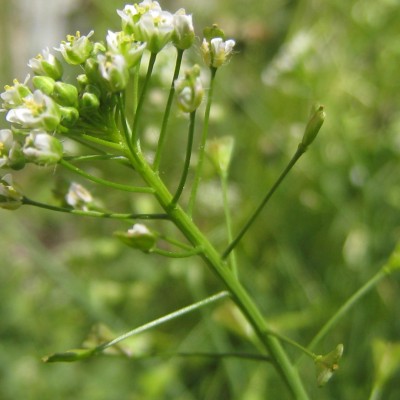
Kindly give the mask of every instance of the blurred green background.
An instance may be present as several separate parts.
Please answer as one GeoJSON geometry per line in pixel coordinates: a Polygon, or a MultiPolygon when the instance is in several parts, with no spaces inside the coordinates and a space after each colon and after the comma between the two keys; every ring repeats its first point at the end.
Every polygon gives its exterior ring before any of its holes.
{"type": "MultiPolygon", "coordinates": [[[[317,140],[296,167],[238,248],[240,277],[274,328],[305,345],[338,307],[379,269],[394,248],[400,232],[400,158],[399,2],[394,0],[259,1],[222,0],[182,1],[160,1],[162,7],[172,12],[183,6],[193,16],[199,38],[203,27],[216,22],[237,42],[237,55],[218,73],[210,136],[234,135],[236,145],[231,171],[231,200],[236,231],[292,156],[300,139],[311,106],[316,100],[326,106],[327,119],[317,140]]],[[[128,250],[112,237],[112,231],[124,229],[127,224],[55,214],[30,208],[22,208],[15,212],[0,211],[0,399],[21,399],[210,399],[289,399],[288,395],[270,365],[251,361],[175,358],[153,358],[133,360],[118,356],[103,357],[80,363],[47,365],[40,362],[41,356],[79,346],[99,322],[118,334],[222,289],[220,284],[198,259],[173,261],[128,250]]],[[[102,40],[108,29],[120,30],[116,8],[122,9],[126,2],[105,0],[43,1],[2,0],[0,80],[1,87],[17,78],[22,82],[28,72],[27,61],[45,47],[56,47],[67,33],[95,31],[95,39],[102,40]]],[[[400,329],[399,282],[396,276],[384,281],[341,321],[319,346],[318,353],[326,353],[342,342],[346,348],[339,373],[322,389],[316,388],[312,361],[302,360],[301,371],[312,399],[368,399],[376,370],[372,351],[375,341],[398,342],[400,329]]],[[[128,342],[134,355],[179,351],[253,351],[251,346],[228,329],[230,303],[221,304],[176,321],[128,342]]],[[[208,164],[201,189],[196,221],[221,251],[226,244],[218,180],[208,164]]],[[[31,168],[14,174],[14,179],[29,197],[51,203],[55,177],[73,178],[59,170],[31,168]]],[[[171,187],[178,178],[185,141],[180,139],[187,123],[177,117],[171,132],[168,153],[162,168],[171,187]]],[[[145,211],[153,207],[146,197],[125,196],[88,184],[89,189],[114,211],[145,211]]],[[[157,104],[158,92],[164,97],[168,86],[160,77],[160,88],[154,94],[148,144],[161,116],[162,104],[157,104]]],[[[385,386],[382,399],[400,399],[399,370],[385,386]]],[[[294,359],[300,355],[296,350],[287,348],[294,359]]],[[[189,56],[200,62],[199,55],[194,52],[189,56]]],[[[168,230],[164,223],[152,227],[168,230]]]]}

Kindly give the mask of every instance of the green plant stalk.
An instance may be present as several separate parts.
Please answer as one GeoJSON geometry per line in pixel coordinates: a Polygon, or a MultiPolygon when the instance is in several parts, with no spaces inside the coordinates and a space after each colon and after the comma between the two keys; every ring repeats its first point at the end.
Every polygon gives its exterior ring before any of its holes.
{"type": "Polygon", "coordinates": [[[173,208],[170,207],[172,199],[172,195],[159,177],[146,162],[141,154],[139,153],[130,156],[133,161],[138,160],[137,171],[148,185],[155,189],[155,196],[161,206],[168,214],[171,220],[184,235],[191,244],[196,248],[200,247],[203,251],[200,255],[208,266],[218,277],[229,291],[233,300],[245,316],[271,357],[271,361],[296,400],[308,400],[309,398],[302,384],[297,370],[292,364],[278,339],[270,334],[264,318],[255,304],[247,292],[236,278],[231,270],[221,258],[218,252],[193,222],[190,215],[184,212],[182,208],[178,205],[173,208]]]}
{"type": "Polygon", "coordinates": [[[115,189],[129,192],[142,193],[154,193],[154,190],[148,187],[139,187],[121,184],[120,184],[100,178],[94,176],[86,172],[70,163],[64,159],[62,159],[58,163],[67,169],[89,180],[102,185],[115,189]]]}
{"type": "Polygon", "coordinates": [[[168,251],[158,248],[154,248],[150,250],[150,253],[159,255],[171,258],[186,258],[201,254],[202,249],[197,249],[197,248],[190,251],[180,252],[174,252],[168,251]]]}
{"type": "Polygon", "coordinates": [[[231,242],[222,254],[222,259],[226,259],[231,252],[237,245],[248,230],[257,218],[269,200],[285,178],[290,171],[299,159],[304,153],[306,149],[300,145],[286,167],[277,180],[268,192],[260,204],[254,212],[247,221],[233,241],[231,242]]]}
{"type": "Polygon", "coordinates": [[[145,98],[147,91],[148,86],[152,73],[155,62],[157,57],[157,53],[151,53],[146,76],[143,85],[140,97],[137,106],[133,123],[132,130],[132,134],[131,143],[134,148],[140,148],[139,143],[140,141],[138,135],[138,130],[141,113],[145,98]]]}
{"type": "Polygon", "coordinates": [[[177,57],[173,76],[169,93],[165,110],[162,123],[158,144],[154,161],[153,165],[153,169],[158,172],[159,168],[164,147],[166,138],[167,129],[170,113],[175,90],[174,82],[177,80],[181,66],[184,50],[177,49],[177,57]]]}
{"type": "Polygon", "coordinates": [[[336,312],[324,325],[311,341],[307,347],[309,350],[313,350],[316,346],[327,333],[332,330],[332,329],[347,312],[363,297],[372,289],[386,276],[390,275],[394,271],[385,265],[369,280],[342,305],[336,312]]]}
{"type": "Polygon", "coordinates": [[[213,303],[221,299],[228,297],[230,293],[223,291],[207,298],[180,309],[143,325],[128,332],[112,340],[97,347],[96,350],[97,353],[103,351],[108,348],[113,346],[122,341],[130,337],[146,331],[189,313],[194,311],[211,303],[213,303]]]}
{"type": "MultiPolygon", "coordinates": [[[[233,241],[232,225],[228,199],[228,173],[221,173],[220,175],[222,191],[223,201],[223,205],[225,217],[225,222],[226,224],[228,241],[229,243],[233,241]]],[[[237,260],[235,251],[232,251],[230,255],[230,265],[233,272],[238,280],[238,271],[237,260]]]]}
{"type": "Polygon", "coordinates": [[[173,207],[177,204],[182,193],[187,179],[190,163],[192,151],[193,143],[194,131],[196,111],[190,112],[190,120],[188,138],[184,165],[182,171],[182,175],[175,194],[171,202],[171,207],[173,207]]]}
{"type": "Polygon", "coordinates": [[[213,96],[215,78],[217,70],[216,68],[210,68],[211,75],[210,80],[210,86],[207,101],[204,118],[204,122],[201,140],[200,146],[198,154],[198,162],[193,183],[192,189],[189,201],[188,211],[188,215],[191,216],[193,215],[197,194],[201,178],[202,170],[203,165],[205,156],[205,148],[208,136],[209,120],[210,113],[213,96]]]}
{"type": "Polygon", "coordinates": [[[24,196],[21,204],[33,206],[40,208],[58,212],[68,213],[80,216],[84,216],[102,218],[106,218],[124,220],[134,220],[138,219],[143,220],[169,220],[168,214],[139,214],[117,213],[113,213],[94,211],[89,210],[87,211],[55,206],[35,201],[24,196]]]}

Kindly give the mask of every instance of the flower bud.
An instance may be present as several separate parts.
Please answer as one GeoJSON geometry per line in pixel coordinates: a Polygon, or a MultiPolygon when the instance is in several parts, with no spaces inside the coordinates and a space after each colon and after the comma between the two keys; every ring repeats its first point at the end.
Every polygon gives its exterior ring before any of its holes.
{"type": "Polygon", "coordinates": [[[100,101],[98,96],[95,94],[90,92],[86,92],[82,94],[82,95],[79,106],[82,110],[86,111],[87,110],[91,110],[98,109],[100,105],[100,101]]]}
{"type": "Polygon", "coordinates": [[[79,118],[79,112],[76,108],[72,107],[60,107],[61,119],[61,124],[65,127],[69,128],[73,127],[79,118]]]}
{"type": "Polygon", "coordinates": [[[227,63],[230,59],[232,55],[234,44],[235,46],[235,41],[231,39],[226,41],[219,37],[218,38],[214,38],[208,41],[204,38],[200,48],[204,61],[207,66],[211,68],[218,68],[223,65],[227,63]]]}
{"type": "Polygon", "coordinates": [[[108,53],[105,55],[99,54],[98,57],[99,67],[99,71],[102,78],[106,84],[109,89],[113,92],[117,92],[121,91],[125,88],[128,83],[129,79],[129,69],[124,57],[121,55],[115,55],[108,53]]]}
{"type": "Polygon", "coordinates": [[[174,44],[178,49],[183,50],[187,49],[191,47],[194,41],[195,37],[194,29],[191,15],[186,15],[185,9],[179,9],[173,16],[174,30],[172,38],[174,44]]]}
{"type": "Polygon", "coordinates": [[[54,89],[55,81],[53,78],[46,76],[34,76],[32,79],[33,86],[37,89],[41,91],[45,94],[49,96],[53,93],[54,89]]]}
{"type": "Polygon", "coordinates": [[[125,232],[121,232],[119,231],[114,233],[114,236],[118,237],[122,242],[129,246],[133,248],[138,249],[144,252],[149,252],[154,248],[156,241],[156,235],[148,229],[145,225],[141,224],[135,224],[132,228],[125,232]]]}
{"type": "Polygon", "coordinates": [[[71,35],[67,35],[67,41],[61,42],[60,47],[56,49],[61,52],[65,60],[68,64],[75,65],[83,64],[90,56],[94,47],[93,42],[89,39],[93,34],[95,32],[91,31],[87,36],[81,36],[79,31],[77,31],[75,36],[71,35]]]}
{"type": "Polygon", "coordinates": [[[204,90],[200,78],[200,68],[198,65],[194,65],[190,70],[186,71],[185,76],[186,77],[176,80],[174,84],[177,97],[177,102],[180,109],[184,112],[190,113],[194,111],[198,108],[201,103],[204,94],[204,90]]]}
{"type": "Polygon", "coordinates": [[[72,182],[66,195],[65,200],[68,205],[75,209],[79,209],[81,210],[88,211],[90,207],[93,203],[93,198],[90,192],[81,185],[77,183],[72,182]]]}
{"type": "Polygon", "coordinates": [[[80,89],[84,89],[89,83],[89,80],[87,75],[85,74],[81,74],[79,75],[78,75],[76,79],[77,79],[78,85],[80,89]]]}
{"type": "Polygon", "coordinates": [[[63,71],[62,65],[60,61],[56,57],[50,53],[48,48],[43,50],[42,54],[38,54],[35,58],[30,59],[28,65],[34,72],[37,75],[45,76],[55,79],[53,80],[58,80],[62,77],[63,71]]]}
{"type": "Polygon", "coordinates": [[[305,150],[315,139],[320,129],[323,124],[325,117],[324,107],[322,106],[318,106],[312,111],[311,116],[306,126],[301,144],[300,144],[305,150]]]}
{"type": "Polygon", "coordinates": [[[78,92],[77,88],[73,85],[62,82],[56,82],[54,88],[53,98],[58,104],[62,106],[73,107],[77,107],[78,103],[78,92]]]}
{"type": "Polygon", "coordinates": [[[69,350],[65,352],[59,353],[55,353],[49,356],[43,357],[42,361],[46,363],[57,362],[70,362],[79,361],[88,358],[92,356],[96,353],[97,349],[93,348],[94,349],[75,349],[69,350]]]}
{"type": "Polygon", "coordinates": [[[58,105],[49,97],[37,89],[34,93],[29,95],[23,99],[23,105],[9,111],[6,117],[7,121],[18,124],[25,128],[35,129],[36,128],[43,129],[50,132],[55,130],[59,124],[61,115],[58,105]]]}
{"type": "Polygon", "coordinates": [[[27,137],[23,148],[23,152],[26,158],[26,160],[40,166],[46,166],[56,164],[59,162],[63,155],[63,148],[61,142],[55,137],[44,132],[40,132],[32,133],[27,137]]]}
{"type": "Polygon", "coordinates": [[[229,167],[234,147],[234,138],[231,136],[225,136],[213,139],[207,143],[207,154],[216,169],[218,174],[224,176],[227,174],[229,167]]]}
{"type": "Polygon", "coordinates": [[[22,169],[25,165],[25,158],[21,149],[21,145],[14,138],[12,131],[8,129],[0,130],[0,168],[7,167],[17,170],[22,169]]]}
{"type": "Polygon", "coordinates": [[[18,208],[23,204],[22,202],[23,198],[22,194],[17,191],[13,186],[12,178],[10,174],[8,174],[0,178],[0,208],[10,210],[14,210],[18,208]]]}
{"type": "Polygon", "coordinates": [[[25,80],[23,84],[19,83],[17,79],[13,80],[14,85],[12,86],[7,85],[4,87],[5,91],[0,96],[3,101],[2,107],[7,110],[15,108],[21,106],[23,103],[23,99],[29,95],[32,94],[31,91],[26,84],[29,78],[29,75],[25,80]]]}

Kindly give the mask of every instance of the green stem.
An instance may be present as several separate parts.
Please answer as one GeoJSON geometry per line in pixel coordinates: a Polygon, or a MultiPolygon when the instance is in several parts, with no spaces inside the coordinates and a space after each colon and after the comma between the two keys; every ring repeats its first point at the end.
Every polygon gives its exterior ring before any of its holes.
{"type": "Polygon", "coordinates": [[[309,350],[313,350],[316,346],[321,340],[339,321],[355,304],[373,288],[377,285],[378,282],[391,273],[391,270],[390,270],[384,266],[368,281],[344,303],[328,321],[324,325],[307,346],[309,350]]]}
{"type": "Polygon", "coordinates": [[[199,151],[198,158],[198,163],[196,169],[195,175],[188,207],[188,215],[191,216],[193,215],[197,194],[201,178],[202,170],[205,154],[205,148],[208,135],[209,121],[211,106],[213,98],[214,85],[217,68],[211,68],[210,71],[211,72],[210,85],[207,101],[204,118],[204,122],[202,134],[199,151]]]}
{"type": "Polygon", "coordinates": [[[119,156],[111,154],[101,154],[97,155],[93,155],[75,156],[64,156],[63,159],[67,161],[72,161],[76,162],[81,161],[100,161],[104,160],[113,161],[124,162],[128,162],[127,158],[123,156],[119,156]]]}
{"type": "Polygon", "coordinates": [[[276,190],[280,185],[292,168],[296,163],[305,151],[305,149],[301,146],[299,146],[296,152],[286,167],[277,180],[268,192],[260,204],[251,216],[235,238],[228,246],[225,250],[222,255],[222,259],[226,259],[230,252],[234,249],[251,226],[257,218],[265,206],[276,190]]]}
{"type": "MultiPolygon", "coordinates": [[[[111,142],[106,140],[100,139],[96,137],[82,133],[79,133],[80,138],[93,143],[106,147],[119,151],[121,151],[121,146],[119,143],[111,142]]],[[[72,140],[73,139],[75,137],[71,136],[72,140]]]]}
{"type": "Polygon", "coordinates": [[[265,348],[271,357],[274,366],[281,376],[296,400],[308,400],[309,398],[305,391],[297,371],[288,357],[277,338],[269,334],[267,325],[263,316],[247,292],[236,278],[232,272],[226,265],[215,248],[193,222],[190,216],[178,205],[173,208],[170,207],[172,196],[160,178],[145,161],[142,154],[138,154],[138,172],[149,186],[156,190],[155,195],[160,205],[168,214],[171,220],[193,246],[202,248],[201,256],[206,264],[220,279],[231,294],[233,300],[247,319],[265,348]]]}
{"type": "Polygon", "coordinates": [[[121,184],[110,181],[100,178],[94,176],[84,171],[70,163],[64,159],[62,159],[58,163],[67,169],[79,175],[84,177],[89,180],[99,184],[123,191],[139,193],[154,193],[154,189],[147,187],[138,187],[121,184]]]}
{"type": "Polygon", "coordinates": [[[133,122],[131,143],[134,148],[139,148],[138,127],[142,109],[143,107],[145,97],[150,79],[156,59],[158,53],[151,53],[147,73],[143,85],[139,101],[136,109],[134,121],[133,122]]]}
{"type": "Polygon", "coordinates": [[[215,302],[221,299],[228,297],[230,293],[223,291],[200,301],[163,316],[157,319],[145,324],[126,333],[108,342],[101,345],[96,348],[96,352],[100,352],[110,347],[115,345],[128,338],[156,327],[172,320],[180,317],[184,315],[192,312],[200,308],[215,302]]]}
{"type": "MultiPolygon", "coordinates": [[[[221,173],[220,176],[222,189],[223,201],[223,206],[224,210],[228,241],[229,243],[233,241],[232,225],[228,197],[228,175],[225,173],[221,173]]],[[[238,279],[238,273],[237,260],[235,251],[232,251],[230,255],[230,265],[233,273],[238,279]]]]}
{"type": "Polygon", "coordinates": [[[157,171],[159,170],[160,163],[165,143],[168,122],[175,90],[175,86],[174,85],[175,81],[178,77],[181,65],[184,50],[177,49],[177,57],[173,76],[165,110],[162,123],[158,144],[154,161],[153,166],[154,170],[157,171]]]}
{"type": "Polygon", "coordinates": [[[190,112],[190,121],[188,137],[185,160],[180,181],[178,187],[174,196],[171,202],[172,209],[177,204],[182,193],[185,185],[188,174],[190,163],[192,151],[193,143],[194,132],[195,120],[196,111],[190,112]]]}
{"type": "Polygon", "coordinates": [[[169,218],[168,214],[134,214],[110,213],[95,211],[87,211],[55,206],[35,201],[26,197],[23,197],[22,202],[25,205],[29,205],[53,211],[73,214],[75,215],[92,217],[103,218],[117,219],[124,220],[134,220],[138,219],[143,220],[168,220],[169,218]]]}

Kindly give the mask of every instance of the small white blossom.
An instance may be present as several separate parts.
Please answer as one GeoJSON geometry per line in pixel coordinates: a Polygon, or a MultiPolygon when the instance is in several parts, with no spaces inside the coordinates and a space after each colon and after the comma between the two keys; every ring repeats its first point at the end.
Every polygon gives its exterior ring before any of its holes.
{"type": "Polygon", "coordinates": [[[218,68],[228,62],[232,56],[233,48],[235,45],[235,41],[231,39],[226,41],[221,38],[214,38],[209,42],[204,38],[200,48],[205,62],[207,66],[214,68],[218,68]]]}
{"type": "Polygon", "coordinates": [[[124,57],[120,54],[115,55],[108,53],[105,55],[99,54],[97,58],[99,65],[99,71],[101,76],[104,80],[109,88],[113,92],[117,92],[121,91],[125,88],[128,83],[129,79],[129,69],[126,61],[124,57]]]}
{"type": "Polygon", "coordinates": [[[8,174],[0,178],[0,208],[10,210],[14,210],[18,208],[22,205],[23,195],[13,186],[12,175],[8,174]]]}
{"type": "Polygon", "coordinates": [[[75,35],[67,35],[67,41],[61,42],[60,47],[55,49],[61,52],[65,60],[68,64],[75,65],[83,64],[90,56],[94,47],[94,43],[90,39],[94,32],[94,31],[89,32],[88,36],[81,36],[78,30],[75,35]]]}
{"type": "Polygon", "coordinates": [[[55,137],[44,132],[38,131],[40,132],[31,133],[26,139],[25,144],[23,148],[23,152],[27,160],[34,163],[38,165],[50,165],[58,163],[62,157],[63,153],[62,143],[55,137]]]}
{"type": "Polygon", "coordinates": [[[77,183],[73,182],[70,186],[68,192],[65,197],[66,203],[75,209],[80,209],[84,211],[88,211],[90,206],[93,202],[93,198],[90,192],[81,185],[77,183]]]}
{"type": "Polygon", "coordinates": [[[43,76],[47,76],[56,80],[60,79],[63,73],[63,69],[61,64],[59,60],[52,54],[50,52],[48,48],[47,48],[42,51],[42,54],[38,54],[36,57],[29,59],[28,66],[32,69],[35,74],[43,76]]]}
{"type": "Polygon", "coordinates": [[[50,97],[45,95],[41,91],[37,90],[34,93],[27,96],[23,99],[23,103],[20,107],[12,109],[8,112],[6,117],[7,121],[21,125],[24,128],[41,128],[47,131],[52,131],[56,129],[60,122],[61,114],[58,106],[50,97]]]}
{"type": "Polygon", "coordinates": [[[14,79],[13,86],[6,85],[4,88],[5,90],[0,96],[3,101],[2,107],[5,109],[12,109],[22,105],[23,103],[23,99],[31,93],[31,91],[27,85],[28,79],[29,81],[30,76],[28,75],[23,83],[19,83],[18,79],[14,79]]]}
{"type": "Polygon", "coordinates": [[[173,16],[174,31],[173,36],[173,42],[175,46],[179,49],[184,50],[189,48],[193,44],[195,36],[192,18],[192,15],[186,15],[185,9],[179,9],[173,16]]]}

